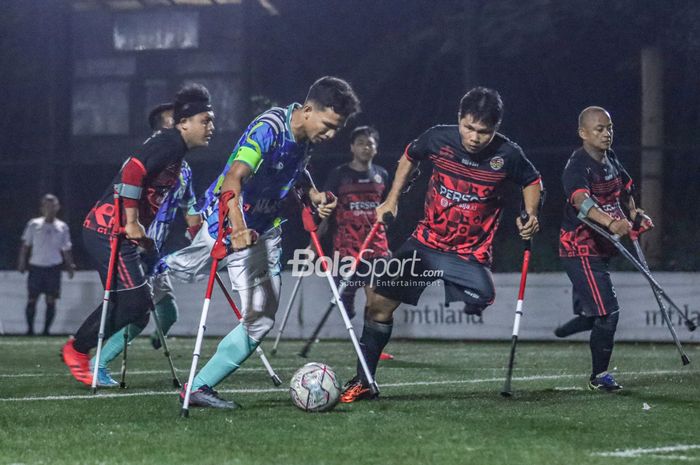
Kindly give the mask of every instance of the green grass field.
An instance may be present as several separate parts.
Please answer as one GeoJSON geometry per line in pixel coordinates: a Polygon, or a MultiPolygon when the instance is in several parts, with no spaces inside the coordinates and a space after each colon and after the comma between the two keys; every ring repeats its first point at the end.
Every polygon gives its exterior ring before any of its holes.
{"type": "MultiPolygon", "coordinates": [[[[238,373],[218,387],[225,398],[235,398],[245,409],[234,411],[192,410],[189,420],[178,418],[180,407],[162,352],[153,351],[145,337],[131,345],[128,390],[103,390],[95,397],[71,378],[57,356],[64,338],[1,337],[0,342],[0,464],[305,464],[515,464],[519,465],[570,464],[643,465],[700,462],[700,345],[686,347],[695,363],[683,368],[673,345],[618,344],[613,359],[617,378],[626,388],[621,394],[605,394],[585,390],[590,362],[587,343],[520,343],[513,387],[515,396],[507,400],[499,395],[509,350],[507,343],[481,343],[393,341],[388,348],[397,358],[381,364],[378,379],[382,389],[381,400],[341,406],[326,414],[307,414],[292,406],[286,388],[274,388],[255,354],[238,373]]],[[[349,341],[318,343],[309,360],[328,362],[344,381],[353,374],[354,359],[349,341]]],[[[285,383],[304,361],[295,355],[301,344],[291,341],[282,344],[276,357],[269,357],[285,383]]],[[[193,338],[173,338],[170,343],[181,378],[185,378],[190,363],[193,338]]],[[[206,339],[203,361],[215,350],[216,340],[206,339]]]]}

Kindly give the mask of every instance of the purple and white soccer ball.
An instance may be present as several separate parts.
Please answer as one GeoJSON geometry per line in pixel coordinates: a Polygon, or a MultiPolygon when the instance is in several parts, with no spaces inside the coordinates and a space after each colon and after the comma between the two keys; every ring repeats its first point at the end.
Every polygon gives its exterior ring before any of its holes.
{"type": "Polygon", "coordinates": [[[308,412],[324,412],[333,409],[337,404],[339,400],[341,392],[341,384],[334,372],[329,366],[318,362],[313,362],[305,365],[295,372],[290,383],[290,395],[293,403],[299,408],[308,412]]]}

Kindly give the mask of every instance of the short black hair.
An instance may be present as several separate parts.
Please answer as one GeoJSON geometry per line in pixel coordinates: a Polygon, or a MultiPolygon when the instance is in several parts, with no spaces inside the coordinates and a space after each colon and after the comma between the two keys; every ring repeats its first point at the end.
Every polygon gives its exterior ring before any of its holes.
{"type": "Polygon", "coordinates": [[[352,115],[360,111],[360,104],[357,96],[349,83],[342,79],[330,76],[325,76],[313,83],[308,92],[305,102],[313,102],[323,108],[329,107],[336,113],[346,119],[352,115]]]}
{"type": "MultiPolygon", "coordinates": [[[[175,124],[179,123],[182,114],[187,113],[187,109],[185,107],[191,104],[199,104],[198,107],[202,105],[209,105],[211,100],[210,93],[206,87],[197,83],[191,83],[183,86],[176,94],[174,102],[174,118],[175,124]]],[[[182,117],[193,116],[191,114],[182,117]]]]}
{"type": "Polygon", "coordinates": [[[503,102],[498,92],[493,89],[482,87],[475,87],[465,94],[460,102],[459,113],[459,118],[461,119],[470,114],[476,121],[481,122],[493,128],[498,128],[502,120],[503,112],[503,102]]]}
{"type": "Polygon", "coordinates": [[[351,133],[350,138],[350,143],[352,144],[355,142],[356,138],[363,135],[369,138],[370,137],[374,138],[377,144],[379,143],[379,135],[378,131],[374,128],[370,126],[359,126],[354,129],[351,133]]]}
{"type": "Polygon", "coordinates": [[[162,113],[166,111],[174,109],[174,103],[162,103],[153,108],[149,113],[148,117],[148,121],[150,126],[153,131],[157,130],[161,128],[162,113]]]}

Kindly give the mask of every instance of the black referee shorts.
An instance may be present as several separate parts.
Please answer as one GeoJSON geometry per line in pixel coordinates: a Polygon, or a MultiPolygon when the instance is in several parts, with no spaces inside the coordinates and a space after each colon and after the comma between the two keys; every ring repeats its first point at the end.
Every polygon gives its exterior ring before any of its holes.
{"type": "Polygon", "coordinates": [[[573,310],[575,314],[591,317],[606,316],[619,310],[619,305],[617,300],[616,293],[609,274],[609,258],[581,256],[579,257],[560,257],[565,270],[573,286],[572,298],[573,302],[573,310]]]}
{"type": "Polygon", "coordinates": [[[27,284],[29,298],[36,299],[39,295],[44,294],[47,296],[51,296],[57,299],[60,298],[62,265],[59,265],[46,267],[30,265],[27,284]]]}
{"type": "MultiPolygon", "coordinates": [[[[493,303],[495,296],[495,289],[490,269],[482,264],[462,258],[456,254],[439,251],[425,246],[412,237],[400,247],[382,275],[375,276],[375,291],[386,298],[412,305],[416,305],[423,291],[438,279],[443,279],[445,291],[445,302],[464,302],[475,309],[475,313],[493,303]]],[[[381,272],[376,265],[375,271],[381,272]]]]}
{"type": "MultiPolygon", "coordinates": [[[[112,290],[122,290],[140,287],[146,283],[146,278],[139,254],[137,245],[130,241],[123,238],[119,242],[119,252],[116,259],[112,290]]],[[[83,238],[84,244],[92,260],[93,264],[99,273],[103,285],[106,283],[111,249],[110,246],[110,237],[87,228],[83,228],[83,238]]]]}

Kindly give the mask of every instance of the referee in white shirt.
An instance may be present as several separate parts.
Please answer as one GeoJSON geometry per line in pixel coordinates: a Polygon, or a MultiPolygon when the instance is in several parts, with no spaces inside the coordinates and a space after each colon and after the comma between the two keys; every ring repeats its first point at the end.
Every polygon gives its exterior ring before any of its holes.
{"type": "Polygon", "coordinates": [[[27,335],[34,335],[34,323],[37,301],[42,292],[45,296],[46,306],[46,315],[43,334],[48,336],[50,327],[55,317],[56,300],[60,297],[61,273],[64,263],[70,278],[73,278],[75,267],[71,252],[72,246],[68,225],[56,217],[60,207],[59,199],[54,194],[46,194],[41,200],[41,217],[31,219],[27,224],[23,234],[18,263],[18,269],[22,274],[29,269],[28,282],[28,299],[26,309],[26,317],[28,326],[27,335]]]}

